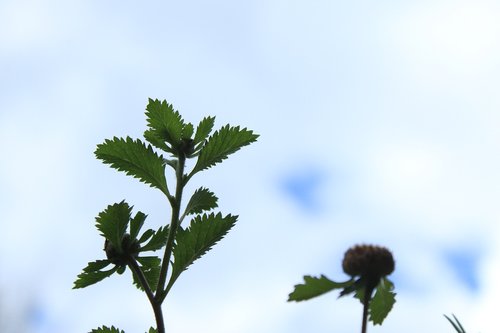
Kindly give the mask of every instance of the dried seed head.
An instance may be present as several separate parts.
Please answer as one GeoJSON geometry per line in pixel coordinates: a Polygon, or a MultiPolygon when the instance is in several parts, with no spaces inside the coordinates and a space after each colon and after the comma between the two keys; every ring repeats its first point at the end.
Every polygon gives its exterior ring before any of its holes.
{"type": "Polygon", "coordinates": [[[344,272],[351,276],[358,276],[366,278],[373,281],[377,281],[384,276],[391,274],[394,270],[395,264],[392,254],[387,248],[371,245],[357,245],[347,250],[345,254],[342,265],[344,272]]]}

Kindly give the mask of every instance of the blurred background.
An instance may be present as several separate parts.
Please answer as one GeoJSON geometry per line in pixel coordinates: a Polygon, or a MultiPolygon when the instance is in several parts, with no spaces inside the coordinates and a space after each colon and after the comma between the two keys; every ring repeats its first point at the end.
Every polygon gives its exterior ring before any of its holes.
{"type": "Polygon", "coordinates": [[[98,162],[93,155],[96,144],[114,136],[140,137],[146,126],[144,111],[148,97],[168,100],[190,122],[197,124],[205,115],[215,115],[217,129],[227,123],[250,128],[261,135],[257,143],[246,147],[222,164],[194,177],[189,190],[205,185],[217,194],[221,211],[240,215],[237,226],[220,244],[182,275],[164,306],[167,332],[244,333],[359,332],[362,311],[358,301],[331,293],[304,303],[286,303],[287,296],[305,275],[325,275],[334,280],[346,280],[340,264],[346,248],[361,242],[388,246],[398,263],[393,277],[398,301],[382,327],[371,327],[370,332],[454,332],[442,315],[455,313],[469,332],[493,333],[497,327],[493,313],[500,295],[500,208],[500,130],[500,4],[496,1],[292,1],[110,1],[4,0],[0,2],[0,331],[7,333],[87,332],[101,325],[115,325],[128,332],[144,332],[155,323],[147,298],[130,284],[131,275],[115,276],[87,289],[71,290],[73,282],[87,262],[104,257],[102,240],[94,226],[96,215],[108,205],[124,199],[148,215],[147,225],[153,229],[167,222],[170,213],[168,203],[159,192],[98,162]]]}

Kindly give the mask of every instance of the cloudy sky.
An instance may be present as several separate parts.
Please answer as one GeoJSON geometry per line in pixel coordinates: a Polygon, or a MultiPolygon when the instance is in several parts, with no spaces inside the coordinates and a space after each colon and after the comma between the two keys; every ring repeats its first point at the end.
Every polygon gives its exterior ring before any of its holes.
{"type": "Polygon", "coordinates": [[[441,314],[457,314],[469,332],[494,332],[500,270],[500,152],[500,5],[494,1],[280,1],[112,1],[2,0],[0,4],[0,198],[2,241],[0,245],[0,324],[2,332],[44,333],[85,332],[102,324],[115,325],[129,332],[142,332],[155,323],[146,298],[129,283],[130,275],[114,277],[87,289],[71,291],[73,281],[87,262],[103,257],[102,241],[94,227],[94,217],[107,205],[124,199],[147,214],[150,228],[167,222],[170,209],[160,193],[98,162],[93,154],[96,144],[115,135],[140,137],[145,128],[144,110],[148,97],[165,99],[195,124],[205,115],[215,115],[217,127],[227,123],[248,127],[261,135],[258,142],[237,153],[226,162],[195,177],[189,191],[204,184],[217,194],[222,212],[241,215],[237,226],[217,247],[184,273],[164,305],[168,332],[244,333],[359,332],[361,307],[355,299],[337,299],[334,293],[304,303],[286,303],[287,295],[304,275],[324,274],[335,280],[347,279],[339,267],[345,250],[355,243],[373,243],[390,247],[398,263],[394,276],[398,301],[383,326],[370,328],[370,332],[453,332],[441,314]]]}

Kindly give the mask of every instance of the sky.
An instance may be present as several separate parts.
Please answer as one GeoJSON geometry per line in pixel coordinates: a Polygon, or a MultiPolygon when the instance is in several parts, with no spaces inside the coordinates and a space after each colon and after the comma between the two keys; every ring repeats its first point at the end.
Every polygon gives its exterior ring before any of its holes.
{"type": "Polygon", "coordinates": [[[383,326],[370,327],[370,332],[453,332],[443,315],[455,314],[470,332],[494,332],[500,270],[500,174],[500,96],[500,4],[494,1],[250,1],[110,1],[2,0],[0,6],[0,200],[2,240],[0,244],[0,324],[2,333],[86,332],[101,325],[115,325],[128,332],[144,332],[155,323],[147,299],[130,284],[130,275],[117,276],[84,290],[71,290],[73,282],[86,263],[103,257],[102,240],[94,226],[96,216],[106,205],[125,200],[147,214],[149,227],[159,227],[169,219],[169,205],[159,192],[98,162],[93,155],[96,145],[113,136],[141,137],[146,126],[144,111],[148,98],[166,99],[192,124],[209,115],[216,116],[216,126],[241,125],[260,134],[258,142],[246,147],[222,164],[194,177],[188,191],[205,185],[218,195],[221,212],[240,215],[237,226],[223,241],[182,275],[163,307],[168,332],[288,332],[359,332],[361,307],[355,299],[338,299],[334,292],[303,303],[286,303],[287,296],[305,275],[325,275],[334,280],[347,279],[340,266],[344,252],[354,244],[366,243],[387,246],[394,254],[397,269],[392,275],[398,300],[383,326]]]}

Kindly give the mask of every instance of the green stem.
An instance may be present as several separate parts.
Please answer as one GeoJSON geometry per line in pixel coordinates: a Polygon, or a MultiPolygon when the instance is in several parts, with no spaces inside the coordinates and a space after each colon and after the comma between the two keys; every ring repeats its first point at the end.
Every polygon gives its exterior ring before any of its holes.
{"type": "Polygon", "coordinates": [[[129,268],[133,271],[133,273],[138,279],[141,285],[144,289],[151,305],[153,309],[157,326],[157,333],[165,333],[164,321],[162,312],[161,303],[157,301],[146,279],[135,258],[131,257],[128,260],[128,264],[129,268]]]}
{"type": "Polygon", "coordinates": [[[366,333],[367,331],[368,314],[371,297],[372,294],[375,287],[371,284],[367,282],[365,289],[365,291],[363,301],[363,309],[362,328],[361,333],[366,333]]]}
{"type": "Polygon", "coordinates": [[[172,217],[170,225],[170,229],[166,244],[165,251],[160,272],[159,280],[155,298],[161,304],[166,296],[165,287],[166,280],[174,243],[176,233],[180,223],[179,218],[183,188],[185,184],[184,179],[185,157],[181,155],[179,158],[176,171],[176,191],[175,196],[171,202],[172,208],[172,217]]]}

